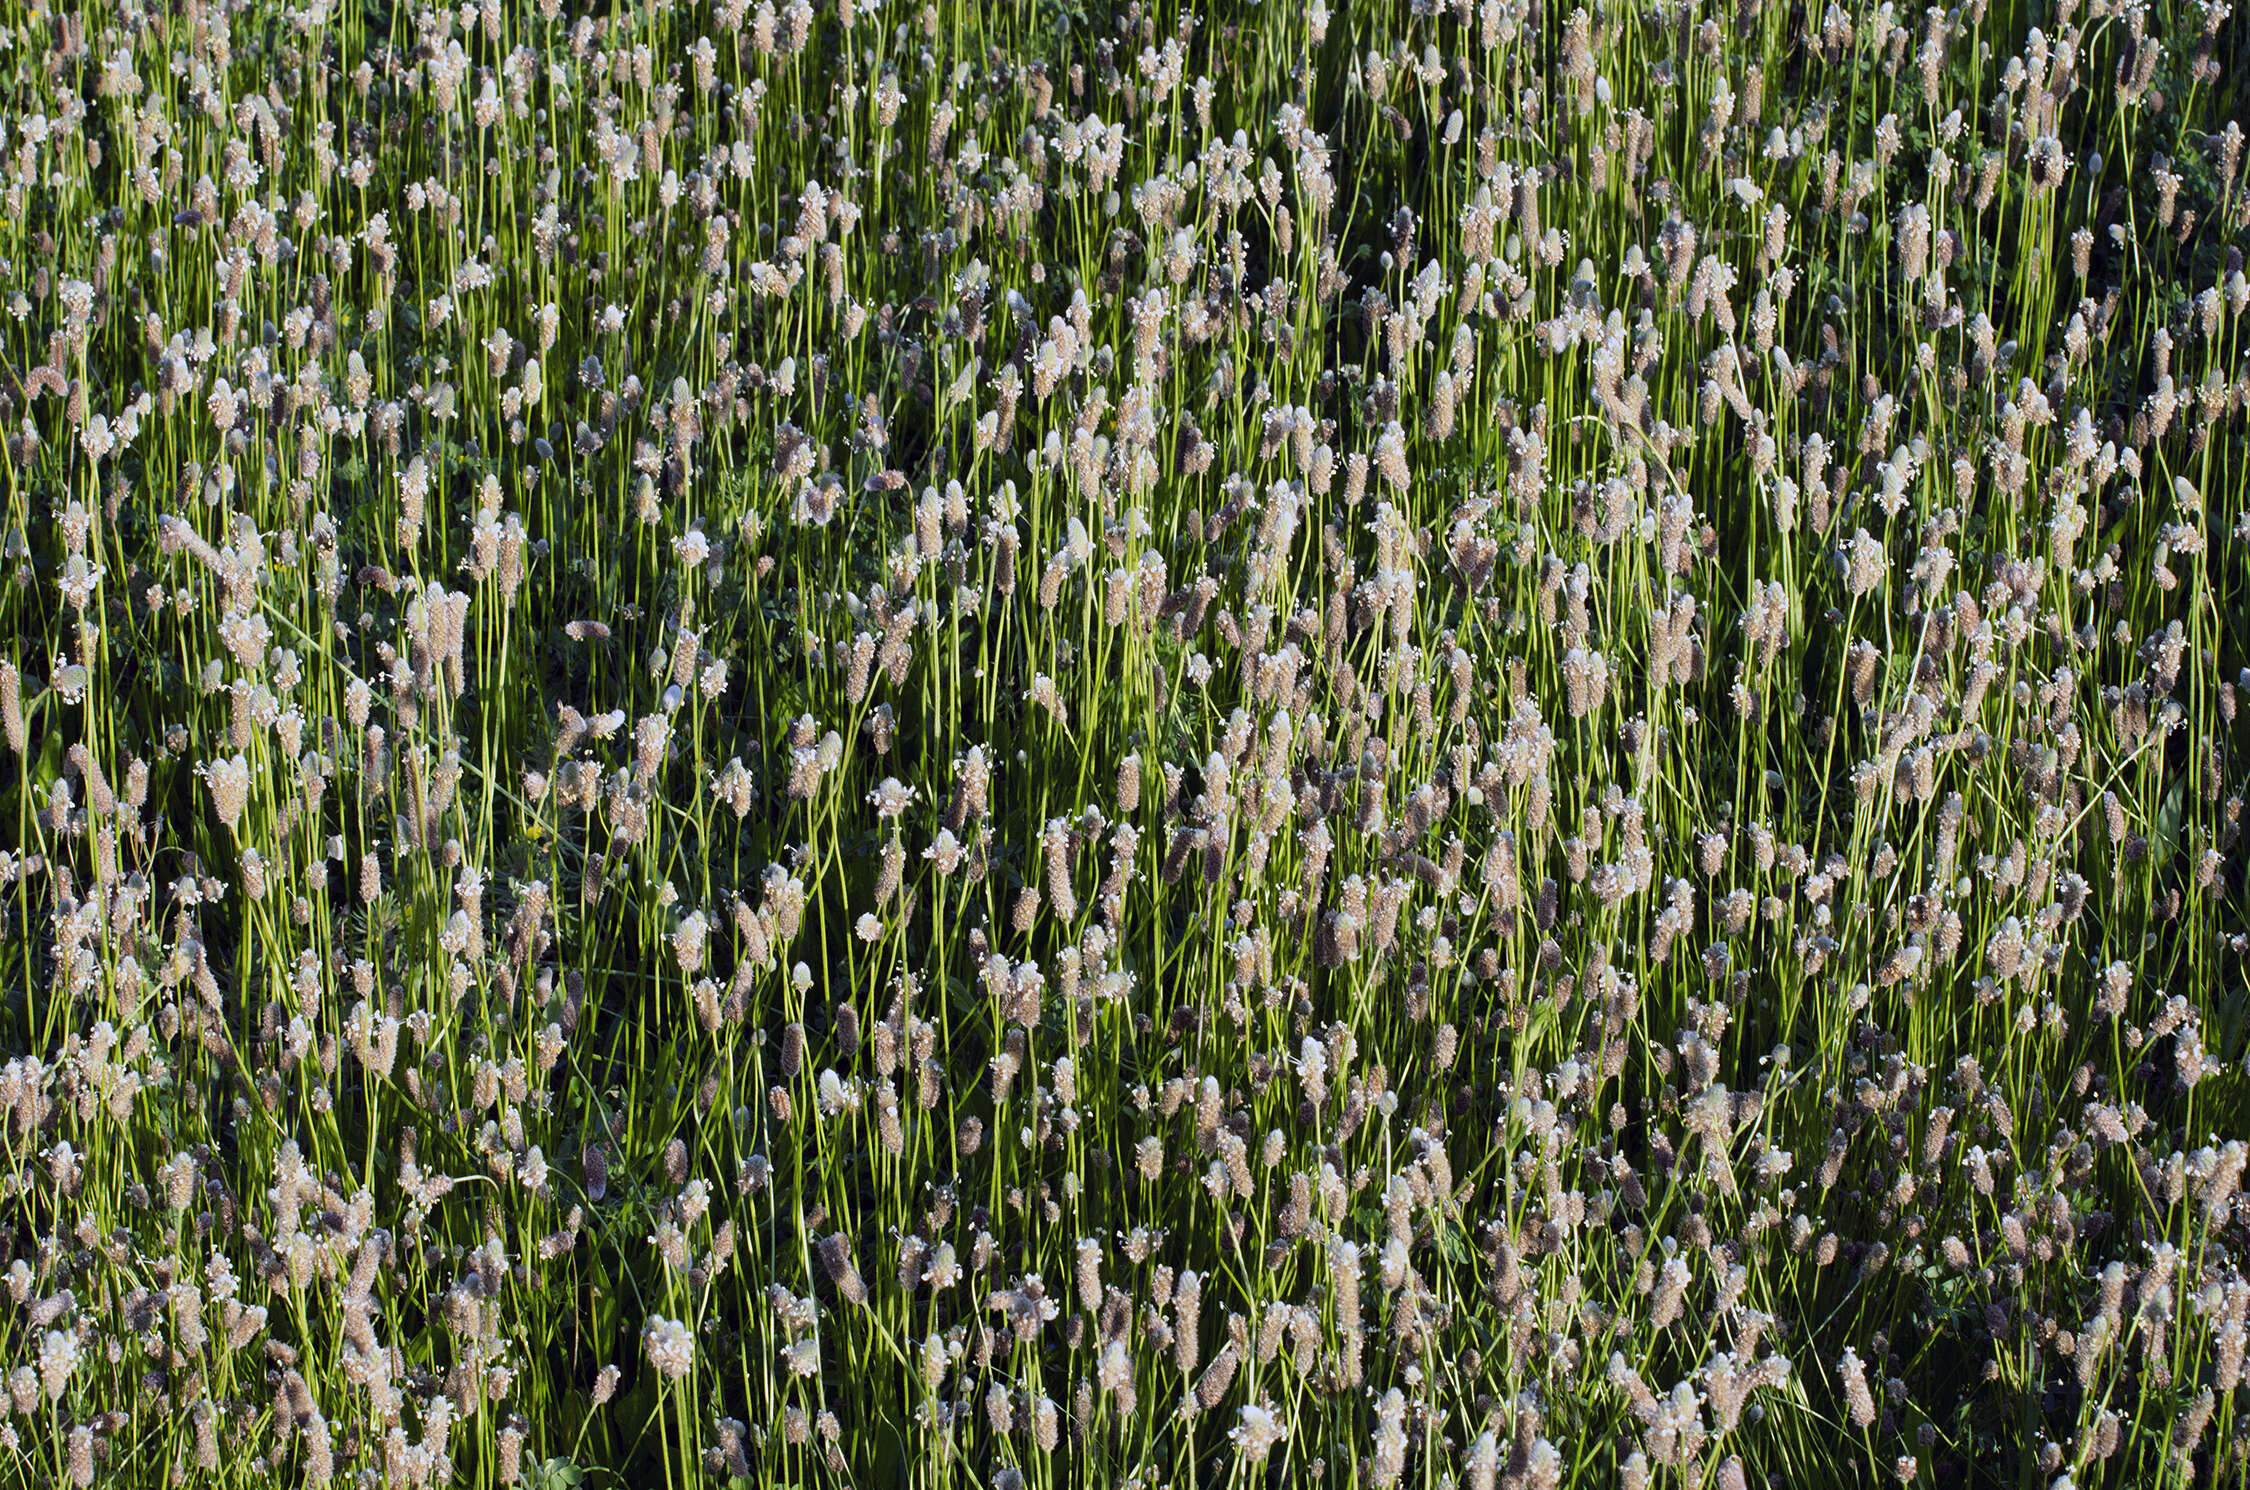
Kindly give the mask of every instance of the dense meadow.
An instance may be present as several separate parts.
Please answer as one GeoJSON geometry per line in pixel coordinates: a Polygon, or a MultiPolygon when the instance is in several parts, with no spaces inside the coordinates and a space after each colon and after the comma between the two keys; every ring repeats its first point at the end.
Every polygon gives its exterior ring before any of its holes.
{"type": "Polygon", "coordinates": [[[2227,1487],[2250,1475],[2250,988],[2242,812],[2250,777],[2250,182],[2250,22],[2223,3],[1333,3],[399,3],[1,3],[0,39],[0,1485],[434,1487],[1507,1487],[2227,1487]]]}

